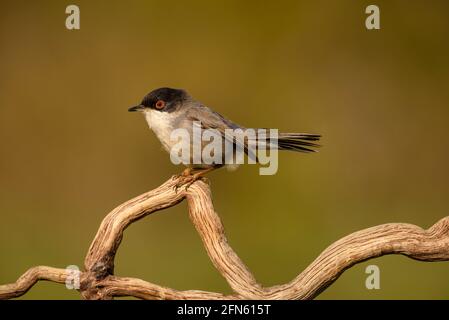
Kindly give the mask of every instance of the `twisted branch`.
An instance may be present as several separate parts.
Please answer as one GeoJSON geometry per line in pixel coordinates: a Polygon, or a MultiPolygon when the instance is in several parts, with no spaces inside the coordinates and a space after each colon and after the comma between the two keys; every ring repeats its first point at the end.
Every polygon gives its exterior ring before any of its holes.
{"type": "MultiPolygon", "coordinates": [[[[209,185],[201,181],[196,181],[186,191],[184,187],[175,188],[182,180],[176,176],[157,188],[128,201],[111,211],[103,220],[86,256],[84,264],[85,270],[80,273],[80,292],[85,299],[109,299],[120,296],[131,296],[143,299],[312,299],[329,286],[347,269],[360,262],[387,254],[401,254],[417,260],[426,261],[449,261],[449,217],[445,217],[427,230],[410,224],[396,223],[385,224],[355,232],[337,241],[325,250],[301,273],[289,283],[265,288],[260,285],[246,266],[228,244],[222,223],[213,207],[209,185]],[[176,205],[184,199],[187,199],[190,218],[201,238],[211,261],[233,290],[234,294],[230,295],[196,290],[179,291],[154,284],[139,279],[114,276],[114,258],[122,239],[124,230],[132,223],[156,211],[176,205]]],[[[68,270],[39,266],[30,269],[14,283],[0,286],[0,299],[8,299],[18,297],[24,294],[39,280],[65,283],[68,277],[68,270]]]]}

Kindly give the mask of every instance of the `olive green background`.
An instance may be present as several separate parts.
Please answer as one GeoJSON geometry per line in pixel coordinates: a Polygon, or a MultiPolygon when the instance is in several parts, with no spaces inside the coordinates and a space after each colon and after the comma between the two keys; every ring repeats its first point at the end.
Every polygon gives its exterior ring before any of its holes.
{"type": "MultiPolygon", "coordinates": [[[[289,282],[331,243],[353,231],[388,222],[407,222],[427,228],[449,213],[449,3],[445,1],[307,1],[1,1],[0,15],[0,283],[14,282],[26,269],[37,264],[64,267],[71,264],[82,266],[85,254],[102,218],[114,207],[132,197],[156,187],[183,168],[173,165],[140,115],[127,113],[127,108],[139,102],[146,93],[160,86],[183,87],[198,99],[238,123],[251,127],[271,127],[286,131],[322,133],[324,146],[318,154],[280,153],[278,174],[260,177],[257,165],[244,165],[235,172],[220,170],[209,175],[216,209],[223,220],[231,245],[264,286],[289,282]],[[370,31],[365,29],[365,6],[375,3],[381,8],[381,31],[370,31]],[[76,3],[81,9],[81,31],[70,31],[65,28],[65,6],[76,3]]],[[[231,290],[212,266],[188,217],[185,202],[175,207],[150,216],[127,228],[116,259],[116,275],[137,277],[177,289],[200,289],[227,293],[231,290]]],[[[386,256],[354,266],[318,298],[329,299],[434,299],[449,299],[449,262],[423,263],[400,256],[386,256]],[[365,289],[365,267],[371,263],[381,267],[381,290],[365,289]]],[[[79,294],[57,284],[38,283],[23,299],[79,299],[79,294]]]]}

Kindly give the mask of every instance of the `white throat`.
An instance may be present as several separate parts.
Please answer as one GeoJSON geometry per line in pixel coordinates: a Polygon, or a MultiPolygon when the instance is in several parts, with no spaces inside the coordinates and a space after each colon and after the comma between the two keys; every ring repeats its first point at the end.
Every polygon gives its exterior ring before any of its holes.
{"type": "Polygon", "coordinates": [[[171,147],[172,143],[170,140],[171,131],[172,132],[176,125],[177,120],[176,112],[168,113],[170,112],[162,112],[150,109],[146,109],[144,113],[145,118],[150,128],[156,135],[166,150],[169,151],[171,147]]]}

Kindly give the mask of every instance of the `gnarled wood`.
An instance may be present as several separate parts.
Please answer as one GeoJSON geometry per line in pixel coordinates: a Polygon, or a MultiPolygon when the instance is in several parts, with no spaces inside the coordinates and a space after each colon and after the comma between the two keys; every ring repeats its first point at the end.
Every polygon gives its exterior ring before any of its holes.
{"type": "MultiPolygon", "coordinates": [[[[260,285],[249,270],[230,246],[227,241],[222,223],[213,206],[209,186],[202,181],[196,181],[186,190],[182,185],[182,178],[175,176],[156,189],[128,201],[111,211],[103,220],[85,258],[85,270],[80,273],[80,292],[85,299],[109,299],[119,296],[131,296],[143,299],[312,299],[334,282],[345,270],[362,261],[388,254],[401,254],[417,260],[426,261],[449,261],[449,217],[445,217],[427,230],[410,224],[398,223],[385,224],[355,232],[339,240],[327,248],[306,269],[290,282],[286,284],[265,288],[260,285]],[[187,198],[190,218],[201,238],[208,255],[216,268],[226,280],[235,293],[231,295],[195,290],[179,291],[147,282],[140,279],[113,276],[115,254],[121,242],[124,230],[132,223],[156,211],[176,205],[187,198]]],[[[8,299],[18,297],[26,293],[37,281],[42,280],[64,283],[69,275],[67,270],[41,266],[31,268],[14,283],[0,286],[0,299],[8,299]]]]}

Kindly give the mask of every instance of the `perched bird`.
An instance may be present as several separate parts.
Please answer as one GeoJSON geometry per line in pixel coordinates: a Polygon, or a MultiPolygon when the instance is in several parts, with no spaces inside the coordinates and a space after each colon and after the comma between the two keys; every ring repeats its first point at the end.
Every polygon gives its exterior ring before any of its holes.
{"type": "MultiPolygon", "coordinates": [[[[239,129],[246,130],[246,128],[234,123],[190,96],[184,89],[160,88],[151,92],[144,97],[141,103],[128,109],[131,112],[142,112],[149,126],[156,135],[165,149],[169,152],[177,142],[171,139],[171,133],[176,129],[183,128],[192,136],[194,125],[200,123],[202,129],[213,129],[221,135],[224,141],[226,141],[225,129],[239,129]]],[[[287,150],[301,152],[315,152],[314,147],[320,147],[313,142],[320,139],[320,135],[316,134],[298,133],[279,133],[276,147],[279,150],[287,150]]],[[[207,172],[225,165],[224,160],[220,163],[194,163],[193,158],[186,164],[187,168],[183,172],[181,176],[192,182],[201,177],[207,172]]],[[[245,153],[249,154],[248,141],[245,140],[241,146],[245,153]]],[[[235,140],[230,143],[236,144],[235,140]]],[[[205,146],[201,144],[201,149],[205,146]]],[[[188,142],[192,143],[193,139],[188,142]]]]}

